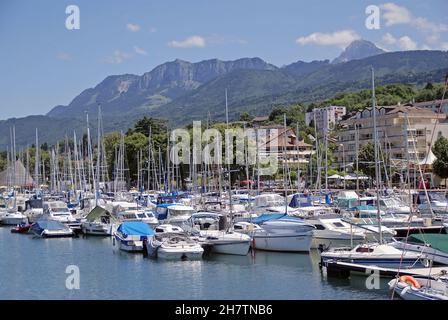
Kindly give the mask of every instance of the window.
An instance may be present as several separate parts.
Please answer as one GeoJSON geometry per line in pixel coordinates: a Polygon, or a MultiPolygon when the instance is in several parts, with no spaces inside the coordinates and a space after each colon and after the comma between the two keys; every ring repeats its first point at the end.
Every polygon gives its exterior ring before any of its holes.
{"type": "Polygon", "coordinates": [[[335,222],[331,224],[334,224],[332,225],[338,228],[341,228],[345,226],[340,222],[335,222]]]}

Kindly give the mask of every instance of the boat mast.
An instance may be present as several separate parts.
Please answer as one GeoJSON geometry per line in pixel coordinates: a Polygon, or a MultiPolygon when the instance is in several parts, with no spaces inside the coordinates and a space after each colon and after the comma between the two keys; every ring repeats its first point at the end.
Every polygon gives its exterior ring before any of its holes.
{"type": "Polygon", "coordinates": [[[286,132],[287,134],[286,121],[286,113],[284,113],[284,124],[283,122],[284,127],[283,142],[284,140],[283,147],[283,171],[284,187],[285,207],[285,213],[287,216],[288,212],[288,208],[287,189],[287,180],[286,172],[287,174],[286,167],[286,147],[287,139],[286,132]]]}
{"type": "MultiPolygon", "coordinates": [[[[233,213],[232,194],[232,188],[231,169],[230,162],[234,160],[232,159],[227,159],[228,165],[229,185],[229,197],[230,213],[231,223],[233,223],[233,213]]],[[[228,104],[227,87],[225,90],[225,107],[226,123],[226,127],[228,131],[229,129],[229,125],[228,108],[228,104]]]]}
{"type": "Polygon", "coordinates": [[[39,188],[39,161],[40,163],[39,154],[39,147],[38,134],[38,130],[36,127],[35,145],[35,186],[37,191],[39,188]]]}
{"type": "Polygon", "coordinates": [[[381,222],[381,218],[379,202],[380,201],[379,192],[379,182],[380,180],[378,166],[378,139],[377,132],[376,109],[375,87],[374,76],[374,71],[373,66],[371,70],[372,76],[372,103],[373,119],[374,135],[374,139],[375,169],[376,188],[377,206],[377,213],[378,225],[379,239],[380,245],[383,241],[382,237],[381,222]]]}

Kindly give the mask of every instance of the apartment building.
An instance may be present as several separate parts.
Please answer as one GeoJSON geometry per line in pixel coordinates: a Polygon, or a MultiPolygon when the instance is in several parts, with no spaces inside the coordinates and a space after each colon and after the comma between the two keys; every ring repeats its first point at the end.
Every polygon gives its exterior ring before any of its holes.
{"type": "Polygon", "coordinates": [[[312,111],[306,113],[305,117],[305,121],[308,126],[311,122],[315,122],[318,133],[322,136],[327,133],[333,129],[337,122],[339,122],[346,113],[346,107],[340,106],[330,106],[323,108],[316,108],[312,111]]]}
{"type": "MultiPolygon", "coordinates": [[[[412,105],[400,105],[377,107],[376,111],[378,140],[380,147],[389,159],[398,161],[403,160],[407,160],[409,154],[409,161],[416,163],[422,161],[426,156],[438,137],[442,135],[448,138],[448,127],[447,114],[441,113],[436,113],[428,107],[423,108],[412,105]]],[[[338,148],[335,154],[339,168],[345,167],[354,166],[358,150],[364,145],[370,142],[374,144],[373,121],[373,108],[367,108],[357,112],[354,116],[346,120],[339,122],[338,148]]]]}

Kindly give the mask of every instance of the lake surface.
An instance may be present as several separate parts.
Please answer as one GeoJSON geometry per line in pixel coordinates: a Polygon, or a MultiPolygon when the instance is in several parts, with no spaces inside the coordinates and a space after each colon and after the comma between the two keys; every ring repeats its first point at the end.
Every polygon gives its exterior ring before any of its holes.
{"type": "Polygon", "coordinates": [[[180,261],[176,262],[160,261],[144,258],[142,254],[132,254],[120,251],[114,246],[111,238],[88,237],[53,239],[41,239],[30,235],[14,234],[10,233],[10,227],[0,227],[0,299],[145,299],[186,299],[191,300],[214,299],[272,299],[276,300],[305,299],[390,299],[386,280],[381,281],[380,289],[366,290],[365,277],[353,277],[349,280],[328,278],[319,270],[319,256],[315,251],[310,254],[276,253],[256,251],[254,255],[243,256],[214,255],[201,261],[180,261]],[[66,273],[66,268],[71,265],[78,266],[80,274],[80,288],[72,290],[66,289],[66,279],[71,275],[66,273]]]}

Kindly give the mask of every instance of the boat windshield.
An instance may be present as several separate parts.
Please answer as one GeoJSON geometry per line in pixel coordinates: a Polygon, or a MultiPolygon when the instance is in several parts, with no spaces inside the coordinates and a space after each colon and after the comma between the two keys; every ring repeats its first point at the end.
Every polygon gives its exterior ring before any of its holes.
{"type": "Polygon", "coordinates": [[[431,201],[435,201],[446,202],[447,200],[446,194],[442,192],[429,192],[428,195],[431,201]]]}
{"type": "Polygon", "coordinates": [[[190,215],[194,213],[194,209],[184,208],[186,209],[174,209],[169,208],[168,207],[169,213],[171,217],[176,216],[190,215]]]}
{"type": "Polygon", "coordinates": [[[52,208],[50,209],[52,213],[57,213],[61,215],[69,213],[69,209],[68,208],[60,207],[55,207],[57,208],[52,208]]]}
{"type": "Polygon", "coordinates": [[[255,201],[255,206],[262,207],[269,207],[284,206],[285,202],[284,197],[283,197],[279,195],[265,195],[263,196],[257,197],[255,201]]]}

